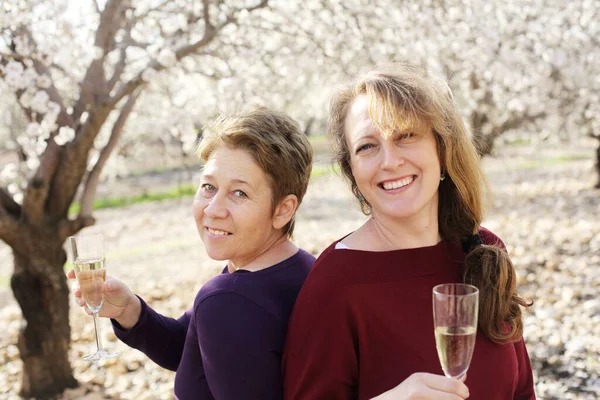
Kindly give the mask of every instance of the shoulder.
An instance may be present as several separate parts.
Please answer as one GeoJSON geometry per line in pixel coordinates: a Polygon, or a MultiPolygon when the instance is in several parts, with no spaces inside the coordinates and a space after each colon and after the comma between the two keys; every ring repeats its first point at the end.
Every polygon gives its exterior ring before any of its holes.
{"type": "Polygon", "coordinates": [[[195,314],[196,318],[215,322],[220,319],[235,320],[239,320],[242,316],[241,320],[246,320],[248,316],[268,316],[271,318],[277,319],[262,306],[251,298],[235,291],[227,291],[221,290],[210,295],[197,298],[194,307],[195,314]]]}
{"type": "Polygon", "coordinates": [[[236,281],[236,277],[234,274],[224,273],[220,273],[209,280],[201,287],[196,296],[195,305],[210,297],[221,294],[230,292],[235,291],[236,281]]]}
{"type": "Polygon", "coordinates": [[[218,342],[231,348],[247,342],[241,341],[236,342],[240,337],[240,332],[244,332],[244,336],[251,338],[255,346],[259,343],[277,343],[281,347],[287,325],[288,324],[266,310],[260,305],[248,298],[235,292],[221,292],[212,296],[205,298],[200,302],[196,304],[194,309],[195,327],[199,339],[205,344],[213,345],[218,342]]]}
{"type": "Polygon", "coordinates": [[[503,241],[494,233],[488,229],[482,226],[480,226],[479,230],[479,234],[481,238],[483,243],[487,245],[497,246],[501,248],[506,249],[506,247],[503,241]]]}
{"type": "Polygon", "coordinates": [[[361,282],[360,274],[364,273],[364,264],[361,253],[350,250],[335,248],[338,240],[324,250],[319,256],[315,262],[305,282],[300,291],[294,310],[301,309],[309,310],[309,313],[323,312],[325,308],[335,308],[335,304],[340,305],[348,292],[356,284],[361,282]]]}
{"type": "Polygon", "coordinates": [[[289,259],[289,266],[295,268],[296,270],[303,271],[307,276],[316,260],[315,256],[305,250],[300,248],[296,254],[289,259]]]}

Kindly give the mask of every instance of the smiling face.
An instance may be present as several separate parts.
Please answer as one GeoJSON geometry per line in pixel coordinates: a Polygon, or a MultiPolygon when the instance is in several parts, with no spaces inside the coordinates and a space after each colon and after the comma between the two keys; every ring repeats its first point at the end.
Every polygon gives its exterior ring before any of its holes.
{"type": "Polygon", "coordinates": [[[288,220],[282,221],[274,217],[272,202],[272,192],[267,176],[256,163],[248,152],[244,150],[221,147],[213,152],[205,165],[198,190],[194,200],[193,212],[198,231],[209,256],[216,260],[228,260],[231,267],[235,269],[244,267],[271,248],[283,235],[282,228],[288,220]]]}
{"type": "Polygon", "coordinates": [[[368,101],[366,95],[360,95],[352,102],[345,120],[345,129],[346,141],[350,155],[350,164],[355,181],[364,198],[370,203],[373,217],[377,220],[390,219],[408,219],[424,217],[437,218],[438,202],[438,191],[441,170],[435,137],[430,126],[424,123],[406,124],[393,132],[387,133],[380,132],[370,119],[368,101]]]}

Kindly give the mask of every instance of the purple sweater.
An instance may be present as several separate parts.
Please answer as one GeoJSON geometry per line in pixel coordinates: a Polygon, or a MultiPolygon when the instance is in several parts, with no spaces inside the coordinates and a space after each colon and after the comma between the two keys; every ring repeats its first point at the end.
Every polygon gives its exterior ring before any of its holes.
{"type": "Polygon", "coordinates": [[[141,351],[160,366],[177,372],[175,380],[175,395],[178,399],[263,400],[283,398],[281,360],[288,322],[294,303],[315,259],[312,255],[300,249],[295,255],[271,267],[255,272],[240,271],[230,274],[227,269],[206,283],[197,294],[193,307],[177,319],[165,317],[152,310],[143,300],[140,318],[136,325],[128,330],[122,328],[116,321],[112,321],[114,331],[118,338],[128,345],[141,351]]]}

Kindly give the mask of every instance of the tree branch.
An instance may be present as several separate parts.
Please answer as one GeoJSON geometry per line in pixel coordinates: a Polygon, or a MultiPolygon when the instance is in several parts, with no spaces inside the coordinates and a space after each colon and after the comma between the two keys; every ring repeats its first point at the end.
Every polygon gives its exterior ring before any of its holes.
{"type": "Polygon", "coordinates": [[[58,233],[61,242],[63,242],[70,236],[74,235],[81,230],[86,227],[94,225],[96,221],[92,216],[86,216],[82,217],[80,216],[73,220],[64,219],[59,222],[58,233]]]}
{"type": "Polygon", "coordinates": [[[84,217],[91,216],[93,209],[93,204],[100,175],[102,170],[122,135],[127,120],[130,115],[141,92],[139,89],[138,91],[129,96],[118,117],[113,126],[109,141],[102,150],[98,159],[92,170],[88,175],[80,203],[81,205],[79,216],[84,217]]]}
{"type": "Polygon", "coordinates": [[[12,247],[16,246],[17,236],[18,222],[20,218],[21,207],[16,203],[12,197],[4,188],[0,187],[0,240],[2,240],[12,247]]]}
{"type": "MultiPolygon", "coordinates": [[[[56,170],[60,153],[60,147],[55,144],[53,140],[50,140],[46,149],[40,159],[40,164],[34,176],[30,180],[25,195],[22,208],[21,209],[24,217],[33,223],[41,223],[45,204],[47,198],[51,180],[56,170]]],[[[73,126],[73,121],[70,115],[66,112],[62,98],[53,82],[45,91],[48,93],[49,100],[59,105],[60,109],[57,119],[58,126],[73,126]]],[[[39,60],[33,58],[31,61],[36,72],[41,75],[45,75],[52,78],[48,67],[39,60]]],[[[33,37],[27,28],[23,27],[21,29],[23,34],[27,35],[28,39],[33,46],[37,47],[33,37]]],[[[31,111],[18,102],[20,106],[31,119],[31,111]]]]}
{"type": "Polygon", "coordinates": [[[0,207],[0,239],[6,243],[14,249],[17,244],[17,232],[19,225],[17,220],[6,212],[6,210],[2,207],[0,207]]]}
{"type": "MultiPolygon", "coordinates": [[[[89,152],[98,133],[105,122],[111,110],[103,106],[97,106],[90,110],[88,118],[84,124],[77,126],[75,139],[71,142],[59,148],[62,149],[56,170],[56,173],[51,182],[46,208],[47,213],[54,218],[63,218],[66,214],[84,174],[86,170],[87,160],[89,152]]],[[[49,143],[52,145],[53,141],[49,143]]]]}
{"type": "Polygon", "coordinates": [[[106,91],[106,80],[104,66],[104,57],[114,48],[115,42],[115,35],[119,28],[124,15],[122,8],[124,0],[108,0],[100,15],[100,21],[95,36],[94,45],[103,50],[103,55],[98,59],[93,60],[88,68],[84,77],[80,85],[81,88],[79,98],[73,108],[73,120],[78,121],[83,113],[86,111],[96,96],[102,96],[106,91]]]}
{"type": "Polygon", "coordinates": [[[10,215],[18,219],[21,215],[21,206],[15,202],[13,198],[4,188],[0,187],[0,208],[2,208],[10,215]]]}

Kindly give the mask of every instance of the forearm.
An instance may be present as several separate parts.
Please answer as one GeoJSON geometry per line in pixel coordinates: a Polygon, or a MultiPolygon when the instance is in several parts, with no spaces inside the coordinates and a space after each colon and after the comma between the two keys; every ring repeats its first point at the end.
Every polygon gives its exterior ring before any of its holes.
{"type": "Polygon", "coordinates": [[[113,329],[118,338],[130,347],[140,350],[156,363],[162,367],[173,371],[177,369],[182,355],[189,318],[187,313],[177,320],[172,318],[166,317],[159,314],[153,310],[139,299],[141,309],[138,320],[130,329],[124,328],[118,321],[113,320],[113,329]]]}

